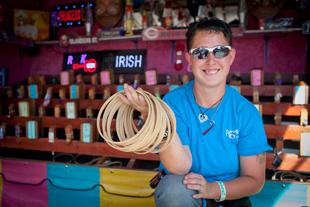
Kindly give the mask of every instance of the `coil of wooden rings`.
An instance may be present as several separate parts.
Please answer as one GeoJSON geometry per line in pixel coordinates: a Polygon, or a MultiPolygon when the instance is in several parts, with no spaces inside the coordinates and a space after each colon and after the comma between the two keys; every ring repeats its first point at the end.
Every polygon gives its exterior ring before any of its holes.
{"type": "Polygon", "coordinates": [[[133,152],[139,154],[154,153],[158,153],[166,149],[171,143],[176,133],[176,121],[174,113],[166,103],[146,91],[140,91],[136,90],[136,92],[144,97],[148,105],[148,116],[146,122],[139,131],[135,125],[133,119],[134,108],[126,104],[116,94],[121,93],[126,96],[124,91],[116,93],[107,100],[105,102],[100,109],[97,118],[97,129],[101,137],[112,147],[121,151],[128,152],[133,152]],[[114,141],[111,136],[111,123],[116,112],[117,112],[116,121],[116,131],[119,141],[114,141]],[[156,148],[161,142],[163,144],[160,149],[156,148]],[[102,122],[100,127],[100,121],[102,122]]]}

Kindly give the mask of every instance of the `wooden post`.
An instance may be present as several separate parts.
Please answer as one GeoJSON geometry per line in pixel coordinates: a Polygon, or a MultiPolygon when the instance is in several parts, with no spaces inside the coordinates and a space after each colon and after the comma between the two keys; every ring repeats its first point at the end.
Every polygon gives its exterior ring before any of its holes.
{"type": "Polygon", "coordinates": [[[2,123],[0,127],[0,139],[5,139],[6,131],[6,123],[2,123]]]}
{"type": "Polygon", "coordinates": [[[61,117],[61,109],[60,104],[58,104],[55,106],[54,113],[54,117],[58,118],[61,117]]]}
{"type": "Polygon", "coordinates": [[[68,144],[72,142],[71,141],[74,139],[74,135],[72,125],[67,125],[65,129],[66,141],[68,144]]]}
{"type": "Polygon", "coordinates": [[[188,83],[189,81],[189,75],[188,74],[184,74],[182,77],[182,84],[184,85],[188,83]]]}
{"type": "Polygon", "coordinates": [[[282,83],[281,77],[281,73],[279,72],[275,72],[274,79],[274,85],[281,85],[282,83]]]}
{"type": "Polygon", "coordinates": [[[78,74],[77,76],[76,74],[76,83],[80,83],[84,81],[83,80],[82,74],[78,74]]]}
{"type": "Polygon", "coordinates": [[[87,94],[89,94],[88,98],[91,100],[94,100],[96,97],[96,87],[92,87],[89,89],[89,93],[87,94]]]}
{"type": "Polygon", "coordinates": [[[280,103],[281,101],[282,96],[281,91],[281,87],[277,86],[275,89],[275,93],[274,102],[276,103],[280,103]]]}
{"type": "Polygon", "coordinates": [[[91,104],[90,106],[87,106],[86,111],[86,116],[88,119],[92,119],[93,117],[93,112],[91,104]]]}
{"type": "Polygon", "coordinates": [[[282,119],[282,114],[281,109],[276,109],[275,116],[274,115],[275,125],[277,125],[277,126],[281,125],[282,119]]]}
{"type": "Polygon", "coordinates": [[[17,90],[18,94],[17,98],[22,99],[25,97],[25,90],[24,85],[21,85],[17,90]]]}
{"type": "Polygon", "coordinates": [[[91,77],[91,85],[97,85],[98,83],[98,75],[97,74],[93,74],[91,77]]]}
{"type": "Polygon", "coordinates": [[[284,141],[283,137],[278,136],[276,139],[276,152],[274,153],[278,154],[279,152],[283,153],[284,149],[284,141]]]}
{"type": "Polygon", "coordinates": [[[66,93],[65,88],[61,88],[59,91],[59,96],[61,100],[65,100],[66,98],[66,93]]]}
{"type": "Polygon", "coordinates": [[[155,87],[154,90],[154,94],[157,98],[161,99],[160,87],[159,89],[159,87],[155,87]]]}
{"type": "Polygon", "coordinates": [[[55,139],[57,139],[56,136],[57,138],[56,131],[56,127],[57,126],[53,125],[49,128],[48,137],[48,142],[50,143],[54,143],[55,139]]]}
{"type": "Polygon", "coordinates": [[[38,109],[39,117],[45,117],[45,109],[44,105],[41,105],[41,107],[40,105],[38,109]]]}
{"type": "Polygon", "coordinates": [[[103,101],[106,101],[109,97],[110,99],[111,94],[110,89],[110,87],[106,87],[104,90],[103,97],[103,101]]]}
{"type": "Polygon", "coordinates": [[[257,102],[255,103],[259,102],[259,90],[257,86],[254,86],[253,89],[253,102],[257,102]]]}
{"type": "Polygon", "coordinates": [[[308,124],[308,113],[307,109],[301,109],[300,112],[300,126],[307,126],[308,124]]]}
{"type": "Polygon", "coordinates": [[[124,76],[125,75],[121,74],[119,76],[119,84],[122,84],[120,85],[124,84],[125,81],[124,76]]]}
{"type": "Polygon", "coordinates": [[[9,98],[13,98],[13,91],[11,87],[6,90],[7,96],[9,98]]]}
{"type": "Polygon", "coordinates": [[[8,117],[9,119],[13,118],[14,115],[15,117],[15,109],[14,104],[10,104],[8,108],[8,117]]]}

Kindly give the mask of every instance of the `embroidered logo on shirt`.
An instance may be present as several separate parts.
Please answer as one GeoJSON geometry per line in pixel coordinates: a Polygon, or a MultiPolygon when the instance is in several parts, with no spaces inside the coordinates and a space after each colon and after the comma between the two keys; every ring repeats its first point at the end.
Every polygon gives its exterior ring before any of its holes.
{"type": "Polygon", "coordinates": [[[234,131],[232,130],[227,130],[226,128],[226,137],[230,137],[228,138],[233,139],[239,138],[239,130],[238,129],[234,131]]]}

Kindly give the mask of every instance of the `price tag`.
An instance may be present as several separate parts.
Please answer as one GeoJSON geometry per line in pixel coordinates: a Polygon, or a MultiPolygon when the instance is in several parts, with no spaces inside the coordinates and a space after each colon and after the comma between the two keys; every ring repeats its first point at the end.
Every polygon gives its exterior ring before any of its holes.
{"type": "Polygon", "coordinates": [[[83,134],[83,142],[91,143],[90,142],[90,138],[91,134],[90,129],[90,124],[88,123],[83,123],[83,132],[82,130],[83,134]]]}
{"type": "Polygon", "coordinates": [[[152,70],[150,71],[146,71],[147,81],[147,85],[155,85],[155,80],[154,71],[152,70]]]}
{"type": "Polygon", "coordinates": [[[29,117],[28,108],[28,104],[25,102],[19,102],[19,106],[20,114],[21,117],[29,117]]]}
{"type": "Polygon", "coordinates": [[[66,103],[67,115],[67,119],[76,119],[75,107],[75,103],[73,102],[68,102],[66,103]]]}
{"type": "Polygon", "coordinates": [[[68,72],[64,71],[65,72],[61,72],[61,85],[69,85],[69,81],[67,80],[69,80],[68,76],[68,72]]]}
{"type": "Polygon", "coordinates": [[[176,85],[171,85],[170,87],[170,91],[171,91],[178,88],[180,86],[176,85]]]}
{"type": "Polygon", "coordinates": [[[262,117],[263,114],[262,107],[262,105],[260,104],[254,104],[254,105],[257,109],[262,117]]]}
{"type": "Polygon", "coordinates": [[[75,85],[71,85],[71,99],[77,99],[77,86],[75,85]]]}
{"type": "Polygon", "coordinates": [[[298,105],[302,105],[306,104],[306,86],[296,86],[295,89],[295,102],[294,104],[298,105]]]}
{"type": "Polygon", "coordinates": [[[124,90],[124,86],[122,85],[118,85],[117,88],[117,92],[123,91],[124,90]]]}
{"type": "Polygon", "coordinates": [[[54,141],[54,137],[55,139],[54,134],[54,132],[49,132],[48,135],[48,139],[49,143],[53,143],[54,141]]]}
{"type": "Polygon", "coordinates": [[[252,77],[253,81],[253,85],[256,86],[260,86],[261,84],[261,77],[262,79],[261,74],[261,70],[253,70],[252,72],[253,76],[252,77]]]}
{"type": "Polygon", "coordinates": [[[106,84],[110,84],[110,72],[108,71],[102,71],[101,74],[101,83],[102,85],[106,84]]]}
{"type": "Polygon", "coordinates": [[[30,98],[37,99],[38,98],[37,89],[37,85],[29,85],[30,98]]]}
{"type": "Polygon", "coordinates": [[[300,148],[300,155],[302,156],[306,156],[310,157],[310,133],[308,132],[304,132],[306,133],[301,133],[300,148]]]}
{"type": "Polygon", "coordinates": [[[28,121],[27,124],[27,131],[28,129],[27,133],[28,131],[27,135],[28,139],[35,139],[36,137],[36,125],[35,121],[28,121]]]}

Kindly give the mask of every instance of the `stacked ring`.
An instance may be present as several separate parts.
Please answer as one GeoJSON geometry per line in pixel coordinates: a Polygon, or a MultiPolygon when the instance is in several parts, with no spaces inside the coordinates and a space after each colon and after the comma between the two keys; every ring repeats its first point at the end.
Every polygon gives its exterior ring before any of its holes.
{"type": "Polygon", "coordinates": [[[158,153],[166,149],[171,143],[176,133],[176,120],[173,112],[165,102],[157,98],[147,91],[136,91],[138,94],[143,96],[148,105],[148,116],[146,121],[142,128],[138,130],[134,123],[133,118],[134,108],[126,104],[116,94],[121,93],[126,96],[125,91],[117,92],[107,100],[102,106],[98,114],[97,121],[97,129],[102,138],[112,147],[121,151],[128,152],[133,152],[139,154],[154,153],[158,153]],[[116,121],[116,131],[119,141],[113,141],[111,134],[111,123],[116,112],[117,112],[116,121]],[[162,147],[159,149],[155,147],[162,143],[163,143],[162,147]],[[168,136],[164,139],[166,131],[168,132],[168,136]],[[102,118],[102,123],[100,127],[101,116],[102,118]]]}

